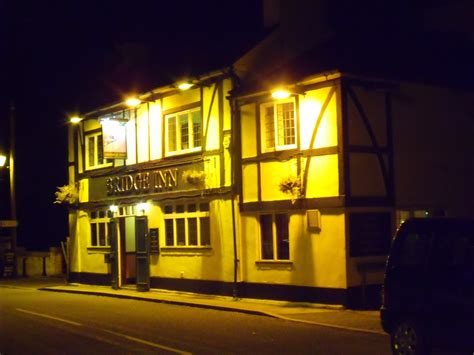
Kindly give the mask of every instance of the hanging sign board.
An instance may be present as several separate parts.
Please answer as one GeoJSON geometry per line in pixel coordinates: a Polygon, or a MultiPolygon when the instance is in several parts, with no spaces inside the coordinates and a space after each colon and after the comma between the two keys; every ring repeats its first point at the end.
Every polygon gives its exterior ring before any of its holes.
{"type": "Polygon", "coordinates": [[[104,158],[109,159],[125,159],[127,156],[126,133],[126,123],[122,121],[111,119],[100,120],[102,128],[103,138],[104,158]]]}

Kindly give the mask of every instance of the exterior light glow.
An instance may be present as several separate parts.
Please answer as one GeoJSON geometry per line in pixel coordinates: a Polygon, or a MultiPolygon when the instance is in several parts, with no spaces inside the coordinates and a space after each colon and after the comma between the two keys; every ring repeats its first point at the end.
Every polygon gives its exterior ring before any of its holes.
{"type": "Polygon", "coordinates": [[[282,89],[279,89],[272,92],[272,97],[276,99],[285,99],[289,97],[290,96],[290,92],[286,90],[282,89]]]}
{"type": "Polygon", "coordinates": [[[113,213],[117,213],[118,211],[118,206],[116,205],[110,205],[109,207],[109,211],[113,213]]]}
{"type": "Polygon", "coordinates": [[[190,89],[193,85],[193,84],[188,82],[184,82],[179,84],[178,83],[178,88],[181,90],[186,90],[190,89]]]}
{"type": "Polygon", "coordinates": [[[149,211],[150,207],[149,203],[145,202],[141,202],[143,203],[139,203],[136,205],[136,209],[143,214],[147,213],[149,211]]]}
{"type": "Polygon", "coordinates": [[[4,167],[6,163],[7,157],[5,155],[1,154],[0,155],[0,167],[4,167]]]}
{"type": "Polygon", "coordinates": [[[140,99],[136,98],[131,98],[127,99],[125,103],[126,103],[127,106],[132,107],[138,106],[142,101],[140,99]]]}
{"type": "Polygon", "coordinates": [[[75,117],[71,117],[70,120],[71,123],[76,124],[80,123],[82,120],[82,118],[77,116],[73,116],[75,117]]]}

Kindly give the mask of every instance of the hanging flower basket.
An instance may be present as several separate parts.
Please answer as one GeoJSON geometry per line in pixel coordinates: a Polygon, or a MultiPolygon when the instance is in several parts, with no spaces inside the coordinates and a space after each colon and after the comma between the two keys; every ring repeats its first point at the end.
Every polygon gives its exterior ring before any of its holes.
{"type": "Polygon", "coordinates": [[[280,191],[286,194],[289,194],[290,196],[291,203],[294,204],[297,199],[302,198],[302,188],[301,177],[299,176],[291,176],[284,179],[279,183],[279,187],[280,191]]]}
{"type": "Polygon", "coordinates": [[[55,192],[56,198],[54,202],[54,204],[59,204],[73,206],[77,205],[79,199],[79,195],[77,187],[75,184],[71,184],[67,185],[63,185],[65,186],[58,187],[58,191],[55,192]]]}
{"type": "Polygon", "coordinates": [[[204,185],[205,179],[206,179],[206,175],[204,171],[188,170],[183,173],[183,180],[191,185],[200,186],[204,185]]]}

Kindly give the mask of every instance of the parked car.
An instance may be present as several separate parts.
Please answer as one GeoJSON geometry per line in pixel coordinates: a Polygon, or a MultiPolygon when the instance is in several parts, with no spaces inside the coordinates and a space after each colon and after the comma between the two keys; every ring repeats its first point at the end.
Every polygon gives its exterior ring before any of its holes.
{"type": "Polygon", "coordinates": [[[408,220],[402,224],[394,237],[387,262],[382,296],[381,317],[382,328],[391,335],[391,346],[393,354],[429,354],[433,347],[461,350],[473,354],[474,350],[474,220],[447,218],[421,218],[408,220]]]}

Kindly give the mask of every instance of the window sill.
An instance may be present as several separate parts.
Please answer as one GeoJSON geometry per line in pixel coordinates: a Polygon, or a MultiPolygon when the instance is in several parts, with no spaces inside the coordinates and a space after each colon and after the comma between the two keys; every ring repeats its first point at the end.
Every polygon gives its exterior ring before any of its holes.
{"type": "Polygon", "coordinates": [[[203,256],[201,255],[209,256],[214,254],[211,246],[207,246],[203,247],[195,246],[171,246],[167,247],[160,247],[160,254],[163,256],[203,256]]]}
{"type": "Polygon", "coordinates": [[[289,260],[259,260],[255,262],[257,269],[262,270],[292,270],[293,268],[293,262],[289,260]]]}
{"type": "Polygon", "coordinates": [[[110,253],[110,247],[108,246],[89,246],[87,249],[88,254],[106,254],[110,253]]]}

